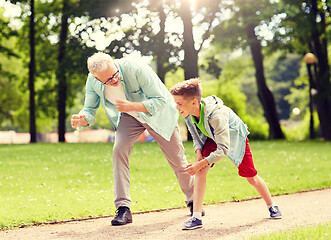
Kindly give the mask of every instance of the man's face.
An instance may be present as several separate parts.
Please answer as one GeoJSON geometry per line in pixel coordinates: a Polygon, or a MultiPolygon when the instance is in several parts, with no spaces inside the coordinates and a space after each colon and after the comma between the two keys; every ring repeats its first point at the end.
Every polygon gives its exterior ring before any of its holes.
{"type": "Polygon", "coordinates": [[[178,95],[173,95],[175,102],[177,106],[177,109],[184,118],[193,113],[195,103],[195,99],[193,99],[178,95]]]}
{"type": "Polygon", "coordinates": [[[118,86],[120,83],[120,73],[114,63],[107,63],[107,68],[103,71],[93,73],[93,75],[97,80],[101,82],[105,85],[110,86],[118,86]]]}

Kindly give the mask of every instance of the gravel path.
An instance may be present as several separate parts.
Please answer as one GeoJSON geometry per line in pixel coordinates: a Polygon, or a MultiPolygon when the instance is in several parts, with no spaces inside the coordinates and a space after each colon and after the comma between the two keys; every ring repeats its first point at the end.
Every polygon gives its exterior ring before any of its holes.
{"type": "Polygon", "coordinates": [[[283,214],[283,218],[279,220],[270,219],[266,208],[262,199],[258,199],[241,202],[232,202],[215,205],[204,206],[207,215],[203,217],[204,228],[196,230],[186,231],[182,231],[181,227],[183,223],[188,217],[188,209],[177,209],[133,215],[133,223],[123,226],[111,226],[110,222],[112,218],[104,218],[80,221],[74,221],[65,223],[30,227],[14,230],[0,231],[0,239],[4,240],[27,239],[39,240],[70,239],[96,239],[100,240],[107,239],[139,239],[157,240],[162,239],[166,240],[173,239],[177,240],[188,239],[226,239],[247,239],[249,236],[278,231],[282,231],[300,226],[315,225],[321,223],[326,223],[331,221],[331,188],[329,189],[273,197],[280,207],[283,214]]]}

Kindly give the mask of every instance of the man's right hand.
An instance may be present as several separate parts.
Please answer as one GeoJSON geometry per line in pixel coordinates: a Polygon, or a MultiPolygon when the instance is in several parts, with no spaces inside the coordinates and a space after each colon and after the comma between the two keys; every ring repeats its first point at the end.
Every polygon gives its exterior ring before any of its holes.
{"type": "Polygon", "coordinates": [[[79,126],[84,126],[88,125],[88,124],[85,118],[84,119],[85,115],[81,115],[75,114],[73,116],[72,114],[71,122],[72,128],[77,128],[79,126]]]}

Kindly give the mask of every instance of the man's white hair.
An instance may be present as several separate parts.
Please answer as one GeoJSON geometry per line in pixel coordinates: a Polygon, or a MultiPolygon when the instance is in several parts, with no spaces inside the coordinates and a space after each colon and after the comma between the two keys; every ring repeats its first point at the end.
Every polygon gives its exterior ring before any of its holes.
{"type": "Polygon", "coordinates": [[[102,52],[99,52],[95,53],[91,56],[88,58],[87,62],[88,70],[92,73],[100,72],[105,70],[108,66],[107,63],[111,63],[112,61],[112,59],[110,55],[102,52]]]}

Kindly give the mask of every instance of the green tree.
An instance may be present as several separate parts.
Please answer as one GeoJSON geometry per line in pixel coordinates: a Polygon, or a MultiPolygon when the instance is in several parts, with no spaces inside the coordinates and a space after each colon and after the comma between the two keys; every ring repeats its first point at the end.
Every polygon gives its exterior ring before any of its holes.
{"type": "Polygon", "coordinates": [[[209,0],[203,1],[196,1],[194,6],[191,5],[191,1],[185,0],[178,0],[181,4],[178,10],[179,15],[183,21],[184,29],[182,41],[183,43],[182,47],[184,51],[184,55],[183,66],[185,73],[185,79],[191,79],[189,78],[199,77],[198,56],[206,40],[209,39],[212,30],[216,24],[217,14],[219,14],[221,10],[220,7],[220,1],[209,0]],[[193,33],[193,25],[192,21],[194,17],[198,16],[198,14],[201,19],[198,24],[204,26],[204,30],[200,44],[195,39],[193,33]]]}
{"type": "Polygon", "coordinates": [[[128,28],[123,30],[123,36],[121,40],[113,40],[107,49],[114,56],[121,56],[125,53],[129,53],[135,50],[139,51],[145,56],[153,56],[156,62],[157,72],[163,82],[165,74],[170,70],[174,70],[179,65],[184,68],[185,74],[185,79],[194,77],[198,77],[198,55],[207,39],[209,39],[211,31],[216,23],[217,15],[220,12],[219,7],[219,1],[211,1],[197,2],[193,9],[189,0],[154,0],[146,1],[136,0],[131,6],[120,10],[118,14],[108,21],[121,25],[123,19],[129,16],[134,19],[134,24],[128,28]],[[171,18],[176,20],[180,19],[183,24],[183,33],[166,32],[166,21],[171,18]],[[195,26],[204,26],[204,32],[199,40],[193,37],[193,31],[195,26]],[[159,22],[159,25],[155,31],[155,22],[159,22]],[[194,18],[198,19],[195,24],[192,22],[194,18]],[[181,57],[181,53],[184,53],[184,58],[181,57]],[[117,53],[114,53],[114,48],[117,53]]]}
{"type": "Polygon", "coordinates": [[[0,129],[5,130],[20,130],[15,127],[17,120],[14,113],[22,106],[22,102],[23,94],[19,90],[19,82],[18,80],[21,76],[22,72],[22,68],[18,53],[15,49],[15,44],[18,35],[17,31],[9,27],[9,20],[3,17],[4,8],[0,8],[0,29],[1,27],[0,36],[0,102],[2,103],[0,106],[0,129]]]}
{"type": "Polygon", "coordinates": [[[104,0],[97,0],[92,2],[87,0],[83,0],[78,2],[71,0],[62,0],[61,9],[61,19],[60,26],[58,48],[59,46],[58,63],[58,67],[56,75],[58,82],[58,130],[59,142],[65,142],[65,131],[66,133],[65,125],[67,114],[66,108],[67,106],[67,90],[68,86],[67,79],[68,75],[67,72],[68,68],[67,65],[69,59],[70,61],[70,56],[67,56],[69,21],[75,17],[80,17],[88,15],[92,18],[97,18],[103,16],[108,16],[112,11],[107,12],[113,5],[117,0],[108,1],[104,0]]]}
{"type": "Polygon", "coordinates": [[[35,17],[35,13],[34,0],[30,0],[30,10],[31,14],[30,17],[29,38],[30,52],[29,73],[29,88],[30,94],[29,103],[30,109],[29,107],[30,117],[30,142],[34,144],[37,140],[37,136],[36,135],[37,131],[36,126],[35,105],[35,91],[34,87],[35,81],[35,17]]]}
{"type": "MultiPolygon", "coordinates": [[[[140,25],[136,24],[132,26],[127,30],[125,30],[125,36],[123,39],[125,43],[122,40],[122,44],[129,44],[130,48],[126,47],[130,51],[135,50],[140,51],[143,56],[152,56],[156,63],[156,72],[164,84],[166,72],[176,69],[176,61],[169,61],[172,57],[178,60],[179,48],[169,41],[170,38],[174,38],[178,39],[178,35],[175,33],[165,32],[166,25],[165,25],[167,18],[166,11],[169,11],[170,6],[166,4],[166,1],[161,1],[151,0],[148,2],[142,2],[138,0],[135,4],[132,5],[132,9],[121,14],[123,16],[128,15],[136,20],[136,22],[141,22],[143,17],[143,24],[140,25]],[[141,16],[142,9],[146,14],[145,16],[141,16]],[[154,23],[159,22],[158,26],[154,23]],[[156,31],[155,26],[158,28],[156,31]]],[[[117,47],[111,44],[110,48],[115,48],[117,47]]]]}
{"type": "Polygon", "coordinates": [[[303,1],[293,0],[283,0],[281,7],[286,13],[281,25],[280,31],[277,32],[273,47],[279,49],[279,45],[283,49],[289,51],[294,51],[303,56],[307,52],[313,52],[316,56],[316,83],[317,93],[314,97],[314,101],[316,105],[319,118],[322,136],[324,139],[331,140],[331,89],[330,70],[328,56],[328,37],[330,37],[330,5],[328,1],[320,0],[303,1]]]}
{"type": "Polygon", "coordinates": [[[270,81],[270,86],[274,94],[277,106],[278,114],[280,119],[288,119],[290,116],[290,105],[286,99],[285,100],[286,96],[290,94],[290,88],[295,87],[294,81],[299,75],[301,57],[295,54],[288,54],[285,58],[280,52],[276,52],[276,53],[269,56],[265,59],[266,76],[270,81]]]}
{"type": "Polygon", "coordinates": [[[264,114],[269,126],[269,137],[272,139],[284,139],[284,135],[280,126],[279,119],[276,108],[276,105],[273,94],[266,83],[265,72],[263,62],[263,56],[260,35],[259,37],[256,31],[256,27],[260,25],[261,21],[266,21],[274,15],[273,6],[268,0],[261,0],[257,1],[247,0],[235,0],[234,3],[227,6],[223,6],[231,10],[232,16],[217,27],[215,31],[216,36],[215,41],[219,41],[223,44],[233,48],[244,48],[249,47],[252,56],[255,69],[255,74],[258,91],[258,96],[264,110],[264,114]]]}
{"type": "MultiPolygon", "coordinates": [[[[58,132],[59,142],[65,142],[65,131],[66,133],[65,125],[67,113],[66,109],[67,101],[67,75],[67,63],[66,58],[70,58],[67,54],[68,28],[69,24],[69,20],[75,17],[80,17],[88,12],[90,8],[91,2],[84,0],[77,3],[77,1],[63,0],[61,6],[61,17],[59,37],[59,41],[58,68],[56,74],[58,81],[58,132]]],[[[112,2],[99,0],[93,2],[93,9],[89,14],[93,17],[99,17],[102,15],[109,14],[104,10],[111,6],[111,3],[117,0],[113,0],[112,2]]]]}
{"type": "MultiPolygon", "coordinates": [[[[72,107],[77,90],[83,89],[87,71],[85,60],[95,50],[86,46],[79,37],[69,31],[69,24],[74,23],[76,19],[84,18],[96,18],[109,13],[108,8],[114,1],[110,2],[105,0],[89,1],[85,0],[79,1],[64,0],[62,1],[36,1],[35,12],[35,18],[36,66],[35,80],[36,96],[36,103],[37,123],[43,123],[45,119],[53,119],[58,116],[58,123],[59,141],[64,141],[65,127],[65,121],[67,114],[67,107],[72,107]]],[[[11,2],[18,2],[22,9],[22,13],[20,18],[23,23],[23,27],[20,31],[20,36],[22,40],[18,46],[18,48],[23,54],[25,62],[30,60],[26,57],[33,53],[27,47],[26,35],[31,29],[27,16],[32,14],[26,7],[29,1],[13,1],[11,2]]]]}
{"type": "MultiPolygon", "coordinates": [[[[28,83],[29,89],[29,119],[30,137],[30,141],[31,143],[35,143],[37,141],[37,137],[36,132],[37,134],[36,123],[36,116],[35,111],[36,113],[35,104],[35,86],[34,88],[35,82],[35,2],[34,0],[30,0],[30,4],[29,37],[29,49],[30,53],[29,66],[29,85],[28,83]]],[[[12,3],[16,3],[20,1],[15,0],[11,0],[12,3]]],[[[24,2],[26,1],[21,1],[24,2]]]]}

